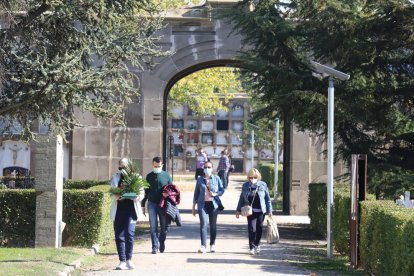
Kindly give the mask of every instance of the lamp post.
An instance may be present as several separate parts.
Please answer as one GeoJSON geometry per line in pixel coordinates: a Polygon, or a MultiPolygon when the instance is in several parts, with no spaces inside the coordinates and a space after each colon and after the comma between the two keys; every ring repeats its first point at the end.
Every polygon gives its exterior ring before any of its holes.
{"type": "Polygon", "coordinates": [[[275,145],[274,164],[275,162],[274,169],[274,200],[275,204],[277,203],[278,185],[278,176],[279,156],[279,119],[278,117],[276,121],[275,132],[275,145]]]}
{"type": "Polygon", "coordinates": [[[246,123],[252,127],[251,134],[251,168],[254,168],[254,141],[255,143],[254,136],[254,128],[258,128],[258,126],[247,122],[246,123]]]}
{"type": "Polygon", "coordinates": [[[333,159],[334,151],[334,83],[333,78],[336,78],[340,80],[348,80],[350,77],[350,75],[336,70],[331,67],[324,65],[314,61],[310,61],[316,73],[318,73],[322,78],[328,76],[329,76],[328,99],[328,119],[327,150],[327,155],[328,159],[327,164],[327,221],[327,257],[331,258],[333,255],[333,238],[332,228],[333,200],[333,177],[334,157],[333,159]]]}

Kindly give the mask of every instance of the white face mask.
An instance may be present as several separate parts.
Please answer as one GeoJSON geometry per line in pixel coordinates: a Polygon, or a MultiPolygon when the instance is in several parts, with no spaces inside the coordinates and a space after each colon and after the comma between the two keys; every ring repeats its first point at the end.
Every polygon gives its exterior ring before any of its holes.
{"type": "Polygon", "coordinates": [[[211,176],[212,174],[212,168],[204,168],[204,174],[207,176],[211,176]]]}
{"type": "Polygon", "coordinates": [[[252,184],[256,184],[258,181],[258,179],[256,178],[252,178],[254,179],[250,179],[250,181],[252,184]]]}
{"type": "Polygon", "coordinates": [[[162,172],[162,167],[157,167],[159,168],[153,168],[153,172],[157,174],[162,172]]]}

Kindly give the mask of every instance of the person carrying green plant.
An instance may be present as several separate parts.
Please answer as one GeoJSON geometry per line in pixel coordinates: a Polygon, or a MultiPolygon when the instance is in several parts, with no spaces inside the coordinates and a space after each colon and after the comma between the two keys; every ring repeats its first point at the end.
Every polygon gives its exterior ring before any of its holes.
{"type": "Polygon", "coordinates": [[[135,269],[132,259],[134,240],[136,223],[138,219],[142,214],[142,211],[140,207],[140,202],[144,197],[144,190],[148,185],[146,182],[138,172],[137,166],[126,158],[122,158],[119,162],[119,171],[112,175],[110,194],[111,192],[112,203],[110,211],[110,216],[114,223],[115,240],[120,264],[115,268],[118,270],[135,269]]]}

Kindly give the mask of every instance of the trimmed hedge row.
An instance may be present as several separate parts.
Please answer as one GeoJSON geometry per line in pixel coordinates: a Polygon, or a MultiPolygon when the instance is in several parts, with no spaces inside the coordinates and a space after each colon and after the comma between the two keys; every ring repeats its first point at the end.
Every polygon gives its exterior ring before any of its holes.
{"type": "MultiPolygon", "coordinates": [[[[349,245],[350,241],[349,232],[350,198],[350,187],[342,185],[338,187],[334,187],[334,204],[332,229],[333,231],[333,243],[336,251],[344,255],[349,255],[349,245]]],[[[325,183],[311,183],[309,186],[309,215],[311,222],[311,228],[321,235],[326,236],[327,214],[327,191],[325,183]]],[[[376,198],[372,195],[367,195],[367,199],[372,200],[376,198]]]]}
{"type": "MultiPolygon", "coordinates": [[[[110,199],[108,191],[109,185],[96,186],[90,190],[64,190],[63,195],[63,220],[66,224],[63,234],[62,245],[83,246],[90,246],[97,243],[102,244],[113,238],[113,227],[109,217],[110,199]]],[[[36,194],[35,190],[31,189],[20,190],[16,189],[5,189],[0,191],[0,245],[7,246],[33,246],[35,235],[35,224],[36,194]]]]}
{"type": "Polygon", "coordinates": [[[414,214],[414,210],[407,208],[397,206],[393,201],[371,201],[361,203],[360,251],[361,261],[366,269],[376,275],[414,275],[414,214]]]}
{"type": "Polygon", "coordinates": [[[35,238],[35,220],[36,198],[36,192],[32,189],[0,189],[0,246],[33,246],[35,238]]]}
{"type": "Polygon", "coordinates": [[[90,188],[95,186],[106,185],[110,185],[110,180],[77,180],[67,179],[69,180],[65,180],[63,186],[64,189],[79,189],[86,190],[90,188]]]}

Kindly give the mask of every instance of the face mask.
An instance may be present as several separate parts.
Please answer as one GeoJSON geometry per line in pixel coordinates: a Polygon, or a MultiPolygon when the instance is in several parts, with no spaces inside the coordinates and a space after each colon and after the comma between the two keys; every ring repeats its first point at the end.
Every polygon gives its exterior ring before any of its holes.
{"type": "Polygon", "coordinates": [[[212,169],[210,168],[204,168],[204,173],[206,176],[210,176],[212,173],[212,169]]]}
{"type": "Polygon", "coordinates": [[[250,181],[252,184],[256,184],[258,181],[258,179],[256,178],[252,178],[254,179],[250,179],[250,181]]]}
{"type": "Polygon", "coordinates": [[[154,167],[153,172],[157,174],[162,172],[162,168],[160,167],[156,168],[155,169],[154,167]]]}

